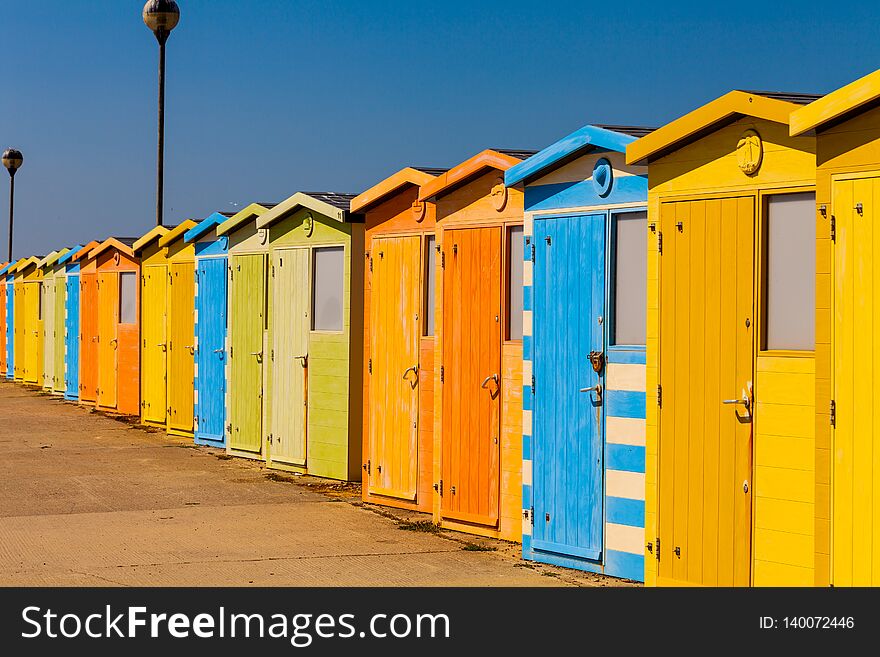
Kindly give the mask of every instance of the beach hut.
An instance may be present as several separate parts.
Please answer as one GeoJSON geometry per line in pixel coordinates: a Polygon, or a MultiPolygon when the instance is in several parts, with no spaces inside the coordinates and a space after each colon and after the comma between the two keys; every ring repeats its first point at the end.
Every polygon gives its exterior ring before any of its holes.
{"type": "Polygon", "coordinates": [[[14,282],[13,269],[16,263],[12,262],[4,266],[1,276],[0,281],[5,293],[5,303],[3,309],[6,318],[5,329],[5,366],[0,372],[0,376],[4,376],[10,380],[14,379],[15,345],[15,333],[14,310],[15,306],[14,293],[14,282]]]}
{"type": "Polygon", "coordinates": [[[188,219],[175,227],[155,227],[133,244],[133,253],[142,260],[141,312],[143,337],[141,341],[142,423],[165,427],[169,434],[187,437],[193,437],[194,323],[194,292],[195,266],[193,245],[184,241],[183,237],[186,231],[196,226],[196,222],[188,219]]]}
{"type": "Polygon", "coordinates": [[[433,500],[434,292],[436,252],[434,205],[418,201],[419,188],[446,170],[406,167],[352,199],[351,212],[363,214],[365,223],[363,414],[362,496],[367,502],[431,512],[433,500]]]}
{"type": "Polygon", "coordinates": [[[81,249],[69,261],[79,266],[80,301],[79,322],[79,350],[78,399],[79,403],[92,406],[96,404],[98,383],[98,293],[97,264],[95,258],[91,255],[99,243],[92,242],[81,249]]]}
{"type": "Polygon", "coordinates": [[[524,240],[511,257],[524,257],[523,303],[530,320],[525,322],[523,352],[523,473],[523,537],[523,558],[638,580],[644,577],[645,372],[646,338],[647,169],[625,164],[625,147],[651,130],[637,127],[586,125],[505,172],[505,184],[525,190],[524,240]]]}
{"type": "Polygon", "coordinates": [[[21,319],[19,323],[23,357],[20,372],[21,380],[27,384],[42,386],[43,380],[43,353],[44,341],[43,334],[44,322],[42,302],[42,271],[38,266],[45,256],[33,256],[28,258],[17,267],[16,276],[21,293],[21,319]]]}
{"type": "Polygon", "coordinates": [[[217,227],[233,215],[213,213],[184,234],[184,240],[194,245],[195,254],[195,316],[194,437],[195,443],[225,448],[225,434],[227,302],[227,254],[228,236],[217,236],[217,227]]]}
{"type": "Polygon", "coordinates": [[[523,194],[520,190],[504,186],[504,171],[533,155],[534,151],[484,150],[420,187],[419,200],[436,206],[436,242],[440,245],[439,268],[436,273],[434,443],[435,520],[445,527],[519,542],[522,534],[522,346],[523,342],[522,275],[523,194]]]}
{"type": "Polygon", "coordinates": [[[53,394],[64,396],[67,387],[66,364],[67,327],[66,323],[67,293],[67,271],[63,260],[67,255],[79,250],[81,245],[70,248],[66,248],[59,252],[58,257],[52,265],[52,277],[54,281],[54,329],[52,389],[53,394]]]}
{"type": "Polygon", "coordinates": [[[96,408],[125,415],[139,415],[140,406],[139,373],[140,330],[138,313],[139,263],[132,250],[135,238],[117,237],[108,237],[91,251],[89,257],[95,262],[97,281],[97,354],[98,370],[96,394],[96,408]]]}
{"type": "Polygon", "coordinates": [[[816,321],[815,584],[821,586],[880,586],[880,432],[880,352],[877,328],[880,305],[880,232],[873,222],[880,219],[880,71],[876,71],[792,113],[790,124],[791,136],[816,134],[816,321]]]}
{"type": "Polygon", "coordinates": [[[267,275],[268,229],[257,229],[257,219],[275,205],[254,203],[247,206],[217,227],[217,235],[228,237],[228,338],[226,424],[226,447],[228,454],[262,460],[266,458],[266,440],[263,393],[264,389],[265,340],[268,280],[267,275]]]}
{"type": "Polygon", "coordinates": [[[80,326],[80,262],[74,259],[84,248],[90,250],[98,245],[99,241],[93,241],[86,245],[76,245],[58,260],[58,265],[65,268],[65,303],[64,314],[65,318],[64,373],[65,388],[64,393],[64,398],[71,401],[79,400],[80,326]]]}
{"type": "Polygon", "coordinates": [[[43,368],[41,385],[45,391],[54,392],[56,385],[55,375],[56,347],[56,335],[63,335],[63,317],[61,322],[57,322],[56,303],[56,296],[61,296],[63,305],[63,294],[57,295],[56,282],[56,271],[55,264],[60,257],[70,250],[66,248],[61,250],[52,252],[40,261],[38,266],[41,271],[42,278],[41,295],[41,306],[43,317],[43,368]]]}
{"type": "Polygon", "coordinates": [[[9,354],[9,360],[7,372],[7,377],[20,382],[23,377],[25,347],[24,330],[24,293],[22,287],[22,276],[19,271],[19,267],[26,262],[27,258],[23,258],[9,266],[6,273],[7,297],[7,305],[12,299],[12,307],[10,311],[10,321],[7,330],[8,335],[11,327],[11,337],[7,344],[12,346],[12,350],[9,354]],[[8,372],[12,370],[11,376],[8,372]]]}
{"type": "Polygon", "coordinates": [[[815,96],[732,91],[627,146],[627,163],[649,166],[647,369],[646,542],[646,583],[653,585],[813,585],[814,507],[815,287],[815,139],[789,136],[789,115],[815,96]]]}
{"type": "Polygon", "coordinates": [[[7,374],[9,358],[10,342],[8,332],[10,325],[9,301],[11,301],[11,296],[7,299],[7,294],[6,273],[11,263],[4,263],[0,267],[0,376],[5,378],[7,374]]]}
{"type": "Polygon", "coordinates": [[[268,438],[267,461],[269,467],[296,471],[341,480],[361,480],[362,424],[364,217],[349,210],[353,194],[299,192],[260,216],[256,223],[257,230],[268,230],[269,274],[267,337],[268,357],[266,413],[268,438]]]}

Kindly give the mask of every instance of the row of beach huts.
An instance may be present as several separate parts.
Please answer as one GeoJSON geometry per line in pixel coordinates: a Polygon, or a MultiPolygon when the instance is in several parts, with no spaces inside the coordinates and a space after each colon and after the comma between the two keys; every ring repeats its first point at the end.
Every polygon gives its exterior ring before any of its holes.
{"type": "Polygon", "coordinates": [[[825,96],[735,90],[660,128],[587,125],[539,152],[488,148],[449,169],[406,167],[359,194],[297,192],[280,203],[254,203],[238,211],[153,229],[139,238],[111,237],[8,263],[0,271],[0,373],[76,402],[114,413],[282,470],[362,483],[366,502],[428,512],[443,527],[522,543],[524,558],[663,585],[880,586],[880,223],[880,82],[880,71],[825,96]]]}

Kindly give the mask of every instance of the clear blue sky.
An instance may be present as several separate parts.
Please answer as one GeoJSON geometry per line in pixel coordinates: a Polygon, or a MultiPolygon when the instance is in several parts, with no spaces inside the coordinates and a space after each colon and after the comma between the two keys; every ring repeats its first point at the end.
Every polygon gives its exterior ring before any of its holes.
{"type": "MultiPolygon", "coordinates": [[[[359,192],[404,165],[449,166],[486,147],[539,148],[588,122],[659,125],[733,88],[827,92],[880,66],[880,41],[869,34],[880,18],[876,3],[796,1],[663,2],[507,1],[388,2],[380,0],[179,0],[183,16],[168,45],[166,188],[167,224],[252,202],[281,200],[298,190],[359,192]]],[[[0,147],[16,146],[25,153],[25,165],[17,177],[15,256],[41,254],[64,245],[109,235],[138,236],[154,222],[157,44],[141,21],[142,0],[19,0],[0,3],[0,27],[4,44],[0,65],[0,147]]],[[[5,255],[8,178],[0,176],[0,254],[5,255]]]]}

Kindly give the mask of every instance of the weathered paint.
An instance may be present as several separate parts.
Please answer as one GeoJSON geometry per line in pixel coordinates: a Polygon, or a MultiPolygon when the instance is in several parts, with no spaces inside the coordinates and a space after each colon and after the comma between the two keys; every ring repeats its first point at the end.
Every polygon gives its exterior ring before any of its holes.
{"type": "Polygon", "coordinates": [[[878,403],[880,363],[876,341],[876,330],[880,276],[876,253],[880,233],[873,224],[880,215],[880,154],[880,113],[875,104],[880,95],[880,71],[876,71],[791,114],[791,135],[816,133],[817,180],[816,185],[816,270],[815,455],[815,518],[793,503],[789,512],[792,522],[815,524],[814,557],[805,564],[814,568],[816,586],[877,586],[880,582],[880,465],[878,403]]]}
{"type": "Polygon", "coordinates": [[[628,146],[628,163],[649,165],[648,316],[647,351],[647,415],[645,573],[647,584],[770,585],[812,585],[814,469],[810,462],[814,447],[814,351],[786,352],[763,350],[765,279],[762,237],[766,219],[765,200],[768,194],[812,190],[815,183],[815,143],[812,137],[789,137],[788,116],[808,98],[732,92],[628,146]],[[758,170],[746,174],[736,148],[752,130],[761,136],[763,151],[758,170]],[[751,400],[751,422],[738,420],[742,406],[721,406],[723,400],[741,398],[744,392],[751,400]]]}
{"type": "Polygon", "coordinates": [[[171,434],[189,437],[194,436],[194,376],[195,330],[194,323],[195,301],[195,252],[193,244],[185,241],[184,234],[197,225],[193,220],[187,220],[172,228],[156,227],[134,242],[133,251],[140,260],[142,269],[141,286],[141,381],[142,401],[140,409],[142,422],[149,425],[162,426],[171,434]]]}
{"type": "Polygon", "coordinates": [[[507,229],[523,224],[523,192],[505,187],[502,173],[534,152],[486,150],[456,166],[420,188],[419,200],[436,205],[437,243],[441,246],[436,270],[434,414],[434,519],[444,526],[478,534],[520,541],[522,534],[522,340],[506,340],[506,274],[508,270],[507,229]],[[462,350],[466,339],[470,343],[467,351],[462,350]]]}
{"type": "Polygon", "coordinates": [[[524,256],[524,370],[533,374],[523,381],[523,556],[528,559],[638,580],[644,580],[645,346],[614,344],[610,330],[613,326],[614,223],[618,213],[645,210],[647,201],[647,170],[625,165],[625,146],[648,129],[585,126],[505,172],[507,186],[522,185],[525,193],[524,256]],[[594,371],[588,358],[591,351],[603,352],[606,363],[600,374],[594,371]],[[602,396],[580,390],[601,384],[602,396]],[[598,169],[612,181],[594,180],[598,169]]]}
{"type": "Polygon", "coordinates": [[[196,264],[195,305],[195,347],[194,406],[195,443],[225,447],[225,427],[226,419],[225,404],[226,388],[225,367],[227,359],[226,339],[227,331],[227,250],[228,238],[217,236],[217,227],[229,217],[219,213],[214,213],[184,234],[185,241],[194,244],[196,264]]]}
{"type": "Polygon", "coordinates": [[[256,229],[257,218],[269,210],[267,206],[251,204],[219,225],[217,235],[228,239],[228,272],[227,285],[228,295],[226,381],[226,453],[242,457],[265,460],[267,436],[263,392],[265,388],[265,337],[268,285],[267,276],[268,230],[256,229]]]}
{"type": "Polygon", "coordinates": [[[435,232],[435,205],[418,202],[419,186],[431,181],[444,170],[405,168],[380,182],[352,200],[351,211],[365,215],[364,330],[364,415],[362,468],[364,501],[430,512],[432,508],[433,460],[434,330],[427,330],[426,281],[436,273],[428,267],[428,240],[435,232]]]}
{"type": "Polygon", "coordinates": [[[270,441],[266,452],[268,466],[342,480],[361,480],[362,385],[363,272],[364,232],[362,216],[348,212],[353,194],[309,194],[297,193],[264,214],[257,221],[257,229],[267,229],[270,254],[268,309],[267,416],[270,441]],[[344,260],[341,330],[315,330],[310,327],[313,281],[312,263],[317,248],[342,247],[344,260]]]}

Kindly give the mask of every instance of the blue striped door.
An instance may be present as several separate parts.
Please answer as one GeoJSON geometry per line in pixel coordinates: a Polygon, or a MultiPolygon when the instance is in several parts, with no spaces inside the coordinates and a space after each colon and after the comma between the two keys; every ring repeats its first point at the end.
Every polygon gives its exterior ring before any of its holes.
{"type": "Polygon", "coordinates": [[[6,284],[6,326],[7,372],[4,373],[8,379],[14,379],[14,284],[8,281],[6,284]]]}
{"type": "Polygon", "coordinates": [[[80,280],[78,275],[69,272],[66,281],[65,340],[65,398],[71,400],[78,400],[79,384],[79,342],[80,324],[79,320],[80,308],[80,280]]]}
{"type": "Polygon", "coordinates": [[[225,344],[227,321],[226,258],[203,258],[198,260],[197,337],[197,409],[196,442],[220,446],[224,445],[225,401],[225,344]]]}
{"type": "Polygon", "coordinates": [[[535,259],[534,272],[534,423],[533,468],[534,524],[532,546],[535,550],[594,560],[601,559],[603,542],[602,423],[596,412],[602,410],[596,393],[579,391],[602,382],[591,366],[589,355],[592,350],[604,351],[605,279],[605,214],[595,214],[573,217],[538,219],[534,225],[535,259]]]}

